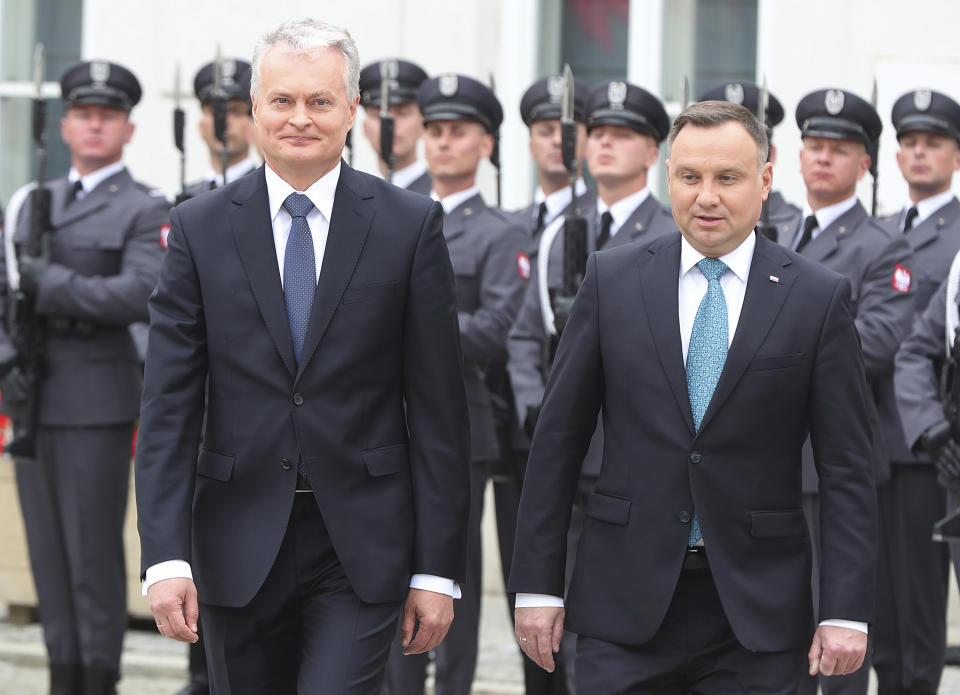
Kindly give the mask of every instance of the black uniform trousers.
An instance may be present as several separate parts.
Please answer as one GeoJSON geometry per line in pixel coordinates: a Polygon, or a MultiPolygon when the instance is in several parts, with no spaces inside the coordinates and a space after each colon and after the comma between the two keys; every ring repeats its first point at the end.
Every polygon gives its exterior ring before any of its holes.
{"type": "Polygon", "coordinates": [[[37,434],[37,456],[35,462],[16,464],[16,479],[49,661],[118,671],[127,619],[126,582],[122,533],[128,494],[133,423],[110,426],[80,427],[39,427],[37,434]]]}
{"type": "Polygon", "coordinates": [[[313,494],[296,493],[289,524],[276,559],[262,587],[246,607],[233,608],[200,603],[200,615],[203,626],[212,695],[294,695],[298,693],[321,693],[325,695],[376,695],[381,685],[389,647],[395,634],[402,604],[398,603],[369,604],[361,601],[354,591],[335,552],[313,494]]]}

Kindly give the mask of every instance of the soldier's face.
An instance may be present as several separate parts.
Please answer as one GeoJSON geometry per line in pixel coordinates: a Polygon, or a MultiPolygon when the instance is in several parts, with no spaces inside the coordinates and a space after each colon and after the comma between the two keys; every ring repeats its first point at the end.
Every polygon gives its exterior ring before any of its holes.
{"type": "Polygon", "coordinates": [[[480,124],[470,121],[433,121],[427,125],[424,140],[425,157],[431,174],[435,179],[443,181],[454,181],[472,179],[481,160],[490,156],[493,144],[493,139],[480,124]]]}
{"type": "Polygon", "coordinates": [[[674,218],[684,236],[695,249],[707,256],[719,257],[735,249],[753,230],[760,216],[762,203],[768,196],[772,183],[772,165],[766,162],[758,168],[758,147],[743,126],[735,122],[726,122],[719,126],[708,128],[685,125],[675,138],[666,164],[670,198],[674,218]]]}
{"type": "MultiPolygon", "coordinates": [[[[539,175],[560,182],[566,182],[569,176],[562,159],[562,128],[560,119],[548,119],[533,122],[530,127],[530,153],[537,166],[539,175]]],[[[577,134],[577,158],[578,164],[584,157],[586,146],[586,130],[583,124],[578,123],[577,134]]]]}
{"type": "MultiPolygon", "coordinates": [[[[227,147],[230,158],[246,156],[249,150],[251,131],[250,126],[252,119],[245,102],[238,100],[228,101],[226,124],[227,134],[227,147]]],[[[201,118],[198,124],[198,129],[202,138],[211,152],[219,155],[223,144],[216,137],[212,106],[208,103],[203,105],[201,118]]]]}
{"type": "Polygon", "coordinates": [[[955,139],[928,132],[910,132],[900,137],[900,149],[897,154],[897,161],[904,178],[910,186],[911,196],[915,193],[922,199],[945,191],[951,187],[953,172],[960,169],[960,147],[955,139]]]}
{"type": "Polygon", "coordinates": [[[592,128],[587,140],[587,161],[590,172],[602,186],[610,186],[621,185],[632,180],[636,180],[640,188],[647,183],[645,179],[648,169],[655,164],[659,155],[658,145],[652,137],[623,126],[613,125],[602,125],[592,128]]]}
{"type": "Polygon", "coordinates": [[[315,180],[329,171],[339,162],[347,134],[353,123],[359,98],[348,99],[344,80],[345,61],[341,53],[333,48],[324,48],[308,54],[275,47],[267,52],[260,65],[261,82],[259,92],[253,104],[253,111],[258,143],[268,164],[280,175],[315,180]]]}
{"type": "MultiPolygon", "coordinates": [[[[416,103],[411,102],[392,105],[389,110],[394,122],[393,154],[396,167],[401,168],[413,163],[416,158],[416,146],[424,131],[421,114],[416,103]]],[[[376,153],[380,157],[380,123],[379,108],[371,106],[366,109],[363,126],[364,134],[376,153]]]]}
{"type": "Polygon", "coordinates": [[[123,110],[96,104],[70,106],[61,122],[61,137],[71,152],[72,164],[82,175],[121,160],[124,145],[131,140],[135,127],[130,123],[128,113],[123,110]]]}
{"type": "Polygon", "coordinates": [[[870,158],[864,145],[858,141],[808,136],[803,139],[803,146],[800,152],[801,172],[807,189],[808,201],[814,209],[841,202],[855,194],[857,182],[863,178],[870,166],[870,158]]]}

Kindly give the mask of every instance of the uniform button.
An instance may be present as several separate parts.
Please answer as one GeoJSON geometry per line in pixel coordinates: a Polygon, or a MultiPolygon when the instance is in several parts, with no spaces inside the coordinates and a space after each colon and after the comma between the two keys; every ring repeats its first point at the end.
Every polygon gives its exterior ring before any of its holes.
{"type": "Polygon", "coordinates": [[[679,520],[683,523],[689,523],[691,519],[691,516],[689,512],[684,510],[679,513],[679,520]]]}
{"type": "Polygon", "coordinates": [[[690,453],[689,458],[690,463],[695,464],[699,464],[702,460],[702,455],[699,451],[694,451],[690,453]]]}
{"type": "Polygon", "coordinates": [[[289,470],[293,467],[289,458],[284,457],[280,459],[280,463],[281,467],[285,470],[289,470]]]}
{"type": "Polygon", "coordinates": [[[294,394],[293,399],[294,405],[299,406],[304,403],[304,398],[302,394],[298,392],[294,394]]]}

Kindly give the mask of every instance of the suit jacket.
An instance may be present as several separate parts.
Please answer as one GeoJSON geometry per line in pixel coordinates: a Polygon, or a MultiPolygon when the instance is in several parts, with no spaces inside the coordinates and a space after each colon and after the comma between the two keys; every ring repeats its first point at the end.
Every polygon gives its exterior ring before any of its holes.
{"type": "Polygon", "coordinates": [[[136,468],[143,569],[168,559],[191,559],[201,601],[224,606],[244,606],[262,585],[283,540],[294,496],[297,461],[301,456],[334,548],[356,593],[365,602],[401,601],[413,573],[429,573],[462,581],[465,574],[464,538],[468,503],[468,422],[457,330],[453,275],[442,231],[442,212],[438,204],[341,165],[320,276],[299,364],[295,360],[276,256],[263,169],[174,208],[168,249],[158,286],[150,301],[151,326],[136,468]],[[198,453],[206,383],[209,395],[203,444],[198,453]]]}
{"type": "MultiPolygon", "coordinates": [[[[78,320],[93,328],[88,334],[67,330],[48,330],[44,342],[46,372],[40,388],[39,423],[51,426],[90,426],[129,423],[137,419],[142,384],[139,354],[127,326],[147,319],[147,300],[156,283],[163,256],[162,233],[167,224],[169,204],[162,195],[133,180],[126,168],[107,178],[81,199],[67,203],[68,194],[72,198],[71,186],[64,177],[47,183],[51,191],[51,265],[41,278],[35,302],[37,312],[67,326],[78,320]]],[[[18,247],[26,243],[30,227],[29,199],[22,209],[15,230],[10,230],[18,247]]],[[[0,340],[8,340],[4,328],[0,328],[0,340]]]]}
{"type": "Polygon", "coordinates": [[[749,650],[768,651],[806,648],[813,630],[810,585],[811,558],[801,503],[801,446],[811,432],[821,473],[823,536],[820,607],[823,615],[870,622],[873,608],[876,508],[868,451],[867,392],[847,280],[760,237],[757,241],[739,322],[715,391],[698,433],[693,427],[678,322],[679,233],[594,254],[559,347],[530,453],[518,519],[518,534],[508,591],[563,595],[566,532],[581,462],[601,408],[605,436],[601,474],[589,502],[567,601],[567,628],[579,634],[623,644],[643,644],[656,633],[671,601],[681,570],[695,508],[720,601],[739,642],[749,650]]]}
{"type": "MultiPolygon", "coordinates": [[[[870,216],[858,201],[852,208],[843,214],[804,247],[802,254],[847,277],[851,283],[857,328],[860,336],[868,382],[873,392],[871,407],[875,433],[872,446],[876,480],[878,484],[890,478],[890,459],[904,449],[893,388],[893,364],[899,345],[910,329],[914,313],[914,283],[910,281],[908,289],[898,285],[897,268],[906,268],[910,273],[914,267],[912,249],[901,233],[892,234],[870,216]]],[[[808,446],[804,456],[805,492],[815,492],[818,488],[811,450],[808,446]]],[[[792,234],[780,236],[781,243],[791,248],[796,235],[800,233],[802,223],[799,212],[791,226],[792,234]]]]}

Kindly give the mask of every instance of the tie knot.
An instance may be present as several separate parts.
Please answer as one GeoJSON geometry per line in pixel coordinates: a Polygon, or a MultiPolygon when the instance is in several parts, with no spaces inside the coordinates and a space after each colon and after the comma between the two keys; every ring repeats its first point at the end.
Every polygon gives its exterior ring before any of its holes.
{"type": "Polygon", "coordinates": [[[611,214],[609,210],[604,212],[601,216],[601,225],[609,229],[612,223],[613,219],[612,212],[611,214]]]}
{"type": "Polygon", "coordinates": [[[717,258],[706,257],[700,260],[697,265],[703,275],[710,281],[719,280],[728,269],[728,267],[724,262],[717,258]]]}
{"type": "Polygon", "coordinates": [[[283,201],[283,206],[293,218],[305,218],[308,213],[312,210],[314,206],[311,200],[304,194],[293,192],[283,201]]]}
{"type": "Polygon", "coordinates": [[[906,213],[904,224],[904,231],[909,231],[912,227],[914,222],[918,215],[918,210],[915,206],[911,206],[906,213]]]}
{"type": "Polygon", "coordinates": [[[812,232],[818,225],[817,219],[814,215],[810,215],[805,218],[804,223],[804,232],[808,234],[812,232]]]}

